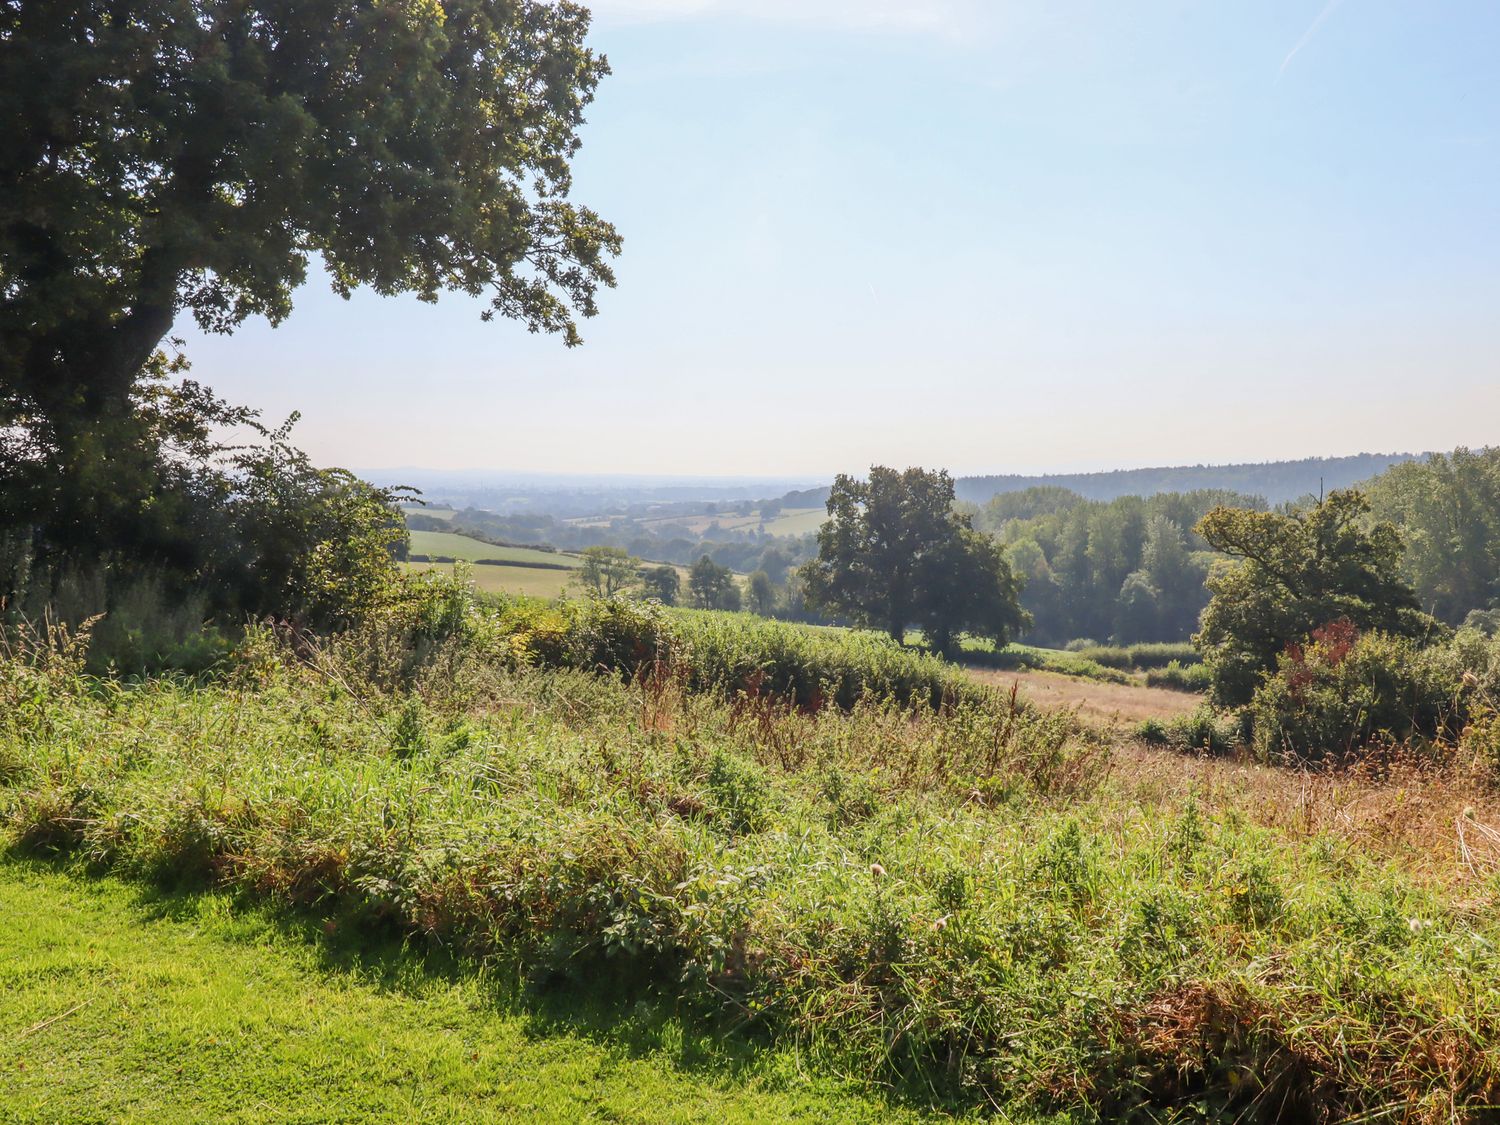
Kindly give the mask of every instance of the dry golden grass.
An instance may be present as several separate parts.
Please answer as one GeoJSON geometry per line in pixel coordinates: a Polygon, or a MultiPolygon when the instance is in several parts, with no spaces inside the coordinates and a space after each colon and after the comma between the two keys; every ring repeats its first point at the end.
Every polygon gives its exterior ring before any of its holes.
{"type": "MultiPolygon", "coordinates": [[[[1261,764],[1247,758],[1197,757],[1116,737],[1109,767],[1114,782],[1131,798],[1120,807],[1138,816],[1140,809],[1176,810],[1191,797],[1209,813],[1232,811],[1257,824],[1302,838],[1330,836],[1356,849],[1396,861],[1425,880],[1448,884],[1479,884],[1500,873],[1500,796],[1489,782],[1458,765],[1400,752],[1351,766],[1299,769],[1261,764]]],[[[1005,671],[969,668],[972,678],[1007,690],[1017,683],[1023,696],[1042,708],[1070,708],[1086,721],[1121,735],[1144,719],[1166,720],[1195,711],[1203,702],[1202,696],[1135,684],[1111,684],[1042,671],[1005,671]]]]}
{"type": "Polygon", "coordinates": [[[1210,813],[1231,812],[1295,838],[1333,837],[1364,853],[1394,861],[1426,881],[1447,884],[1472,883],[1477,887],[1500,872],[1500,798],[1492,784],[1457,765],[1434,763],[1398,753],[1383,761],[1367,761],[1354,766],[1301,769],[1261,764],[1247,759],[1195,757],[1123,740],[1114,747],[1111,762],[1112,779],[1130,796],[1133,808],[1177,809],[1190,798],[1210,813]]]}
{"type": "Polygon", "coordinates": [[[1193,712],[1202,702],[1201,696],[1138,684],[1114,684],[1038,670],[1007,671],[970,667],[966,671],[976,680],[1009,691],[1013,684],[1019,683],[1022,695],[1040,707],[1075,709],[1081,718],[1095,725],[1115,728],[1132,725],[1149,718],[1166,719],[1193,712]]]}

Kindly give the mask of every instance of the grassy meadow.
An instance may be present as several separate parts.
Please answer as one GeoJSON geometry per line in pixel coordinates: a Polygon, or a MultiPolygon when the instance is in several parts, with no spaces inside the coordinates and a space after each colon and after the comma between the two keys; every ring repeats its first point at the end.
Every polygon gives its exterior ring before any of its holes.
{"type": "Polygon", "coordinates": [[[582,564],[576,556],[532,548],[500,546],[457,533],[416,530],[409,532],[409,553],[426,555],[430,558],[443,557],[472,562],[484,559],[493,559],[516,565],[538,565],[575,569],[582,564]]]}
{"type": "MultiPolygon", "coordinates": [[[[90,1113],[92,1082],[152,1119],[186,1111],[142,1056],[147,1019],[106,1019],[118,997],[142,1014],[170,1001],[162,1068],[222,1057],[209,1093],[258,1120],[252,1100],[326,1081],[375,1115],[440,1108],[460,1090],[500,1117],[516,1096],[536,1114],[571,1112],[536,1069],[599,1057],[560,1025],[498,1080],[493,1060],[510,1056],[503,1019],[486,1040],[476,981],[514,981],[518,1004],[579,1006],[608,984],[619,1022],[663,1029],[666,1044],[717,1042],[751,1069],[703,1113],[757,1117],[873,1114],[864,1101],[816,1102],[826,1083],[853,1077],[867,1093],[932,1112],[1069,1119],[1480,1120],[1500,1089],[1500,809],[1484,777],[1416,761],[1310,776],[1151,749],[967,680],[955,669],[882,640],[711,615],[671,615],[622,603],[475,605],[441,583],[387,621],[304,650],[255,630],[232,661],[206,680],[95,681],[59,648],[37,645],[0,663],[0,811],[10,856],[4,901],[25,912],[130,911],[128,886],[175,889],[168,918],[110,932],[92,955],[13,932],[6,985],[23,999],[22,1030],[63,1013],[56,1023],[7,1042],[5,1105],[45,1121],[45,1096],[90,1113]],[[250,917],[202,924],[207,948],[263,908],[276,925],[227,962],[183,954],[177,917],[250,917]],[[307,976],[309,966],[397,941],[409,949],[379,970],[419,984],[372,996],[355,973],[307,976]],[[130,940],[147,943],[134,984],[106,987],[125,967],[85,975],[48,967],[47,957],[123,958],[130,940]],[[207,998],[242,971],[272,986],[228,1024],[207,998]],[[71,1086],[37,1079],[66,1056],[85,1067],[71,1086]],[[436,984],[418,966],[437,954],[462,963],[436,984]],[[350,1077],[346,1059],[374,1054],[365,1081],[350,1077]],[[304,1043],[304,1008],[324,1013],[304,1043]]],[[[591,1079],[617,1119],[675,1120],[704,1092],[649,1051],[632,1077],[591,1079]]]]}
{"type": "Polygon", "coordinates": [[[768,534],[780,537],[794,537],[816,532],[827,518],[826,510],[821,507],[809,509],[785,509],[775,518],[766,522],[765,527],[768,534]]]}
{"type": "MultiPolygon", "coordinates": [[[[577,589],[572,583],[575,571],[571,569],[540,568],[515,565],[498,566],[490,565],[473,565],[467,576],[476,589],[484,593],[552,599],[577,589]]],[[[456,571],[455,563],[403,563],[403,570],[409,574],[433,573],[451,576],[456,571]]]]}

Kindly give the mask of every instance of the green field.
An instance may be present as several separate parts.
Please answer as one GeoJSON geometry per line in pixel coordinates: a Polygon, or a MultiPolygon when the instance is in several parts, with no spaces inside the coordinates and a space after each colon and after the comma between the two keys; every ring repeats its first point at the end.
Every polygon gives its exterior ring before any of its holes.
{"type": "Polygon", "coordinates": [[[403,513],[407,515],[423,515],[442,520],[452,520],[456,514],[453,509],[417,506],[407,506],[402,508],[403,513]]]}
{"type": "Polygon", "coordinates": [[[787,509],[779,516],[765,525],[766,533],[780,537],[799,536],[815,532],[827,518],[826,510],[822,507],[813,509],[787,509]]]}
{"type": "Polygon", "coordinates": [[[825,1081],[817,1085],[799,1077],[795,1059],[785,1053],[727,1055],[714,1038],[693,1033],[667,1016],[648,1021],[605,1005],[523,1003],[491,974],[429,962],[393,943],[360,946],[295,919],[240,907],[229,894],[165,895],[108,880],[77,879],[50,865],[0,859],[0,1119],[8,1123],[462,1121],[752,1122],[904,1120],[907,1116],[825,1081]]]}
{"type": "Polygon", "coordinates": [[[576,556],[530,548],[497,546],[471,537],[449,532],[410,531],[410,553],[432,556],[442,556],[469,561],[484,559],[495,559],[524,564],[546,564],[576,568],[582,564],[576,556]]]}
{"type": "MultiPolygon", "coordinates": [[[[477,589],[486,593],[498,593],[555,599],[567,590],[574,571],[520,566],[475,565],[471,568],[470,577],[477,589]]],[[[433,563],[407,563],[402,566],[410,572],[418,573],[429,570],[436,570],[447,573],[454,569],[453,564],[433,563]]]]}

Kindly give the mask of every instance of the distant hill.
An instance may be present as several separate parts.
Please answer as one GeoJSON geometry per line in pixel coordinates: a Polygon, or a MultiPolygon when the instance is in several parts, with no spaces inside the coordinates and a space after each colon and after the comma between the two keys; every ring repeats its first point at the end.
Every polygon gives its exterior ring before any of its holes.
{"type": "Polygon", "coordinates": [[[960,478],[956,483],[957,498],[981,504],[997,493],[1018,491],[1042,484],[1065,487],[1089,499],[1109,500],[1128,495],[1147,496],[1165,492],[1183,492],[1201,489],[1225,489],[1262,497],[1272,505],[1358,484],[1380,474],[1392,465],[1428,457],[1424,453],[1363,454],[1353,456],[1258,463],[1148,468],[1077,474],[1052,474],[1036,476],[1004,475],[960,478]]]}
{"type": "MultiPolygon", "coordinates": [[[[1272,505],[1362,483],[1397,464],[1427,458],[1430,454],[1393,453],[1379,454],[1364,453],[1350,456],[1256,463],[1145,468],[1076,474],[994,475],[957,478],[955,490],[959,499],[982,505],[996,494],[1023,490],[1037,486],[1061,486],[1089,499],[1105,501],[1128,495],[1148,496],[1166,492],[1184,492],[1201,489],[1223,489],[1263,498],[1272,505]]],[[[827,502],[828,487],[788,493],[782,500],[788,506],[811,507],[827,502]]]]}

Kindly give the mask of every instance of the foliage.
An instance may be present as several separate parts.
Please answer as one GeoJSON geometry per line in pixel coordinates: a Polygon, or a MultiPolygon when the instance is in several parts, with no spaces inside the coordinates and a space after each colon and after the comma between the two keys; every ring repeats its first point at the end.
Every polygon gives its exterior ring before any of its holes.
{"type": "Polygon", "coordinates": [[[1148,468],[1072,474],[1051,474],[1039,477],[1009,476],[985,476],[960,478],[957,484],[960,499],[982,504],[996,496],[1040,489],[1072,493],[1086,500],[1107,502],[1126,497],[1152,497],[1166,493],[1232,492],[1253,501],[1258,507],[1298,501],[1321,491],[1356,487],[1395,465],[1421,459],[1413,454],[1391,453],[1224,465],[1204,465],[1148,468]]]}
{"type": "Polygon", "coordinates": [[[208,331],[227,332],[253,314],[280,322],[316,254],[342,296],[357,286],[433,300],[445,289],[492,296],[489,311],[578,342],[573,313],[593,315],[596,286],[614,282],[606,259],[620,248],[614,228],[566,199],[584,111],[608,66],[583,45],[590,17],[581,6],[524,0],[400,0],[375,6],[348,0],[228,6],[203,0],[165,0],[124,14],[106,5],[13,3],[0,10],[0,113],[9,126],[0,157],[0,427],[32,424],[66,470],[101,434],[126,422],[136,377],[182,310],[208,331]]]}
{"type": "MultiPolygon", "coordinates": [[[[138,388],[134,408],[140,445],[116,447],[110,454],[111,477],[99,480],[87,499],[95,521],[83,528],[72,522],[78,510],[64,501],[39,522],[26,523],[26,501],[5,512],[10,522],[0,596],[13,614],[55,614],[74,622],[99,614],[108,615],[99,630],[100,645],[114,644],[121,667],[150,667],[157,661],[150,649],[186,642],[211,617],[233,626],[248,616],[276,615],[319,629],[342,627],[382,604],[392,587],[407,537],[398,507],[402,489],[376,489],[344,470],[317,468],[289,439],[296,415],[275,430],[262,425],[254,412],[230,407],[197,383],[178,377],[186,366],[159,356],[138,388]],[[228,444],[215,435],[229,425],[253,437],[247,444],[228,444]],[[190,609],[193,620],[174,620],[190,609]]],[[[32,461],[23,445],[0,450],[20,460],[0,490],[26,490],[30,482],[52,480],[44,462],[32,461]]]]}
{"type": "Polygon", "coordinates": [[[1100,663],[1082,654],[1013,643],[1002,648],[996,648],[991,644],[970,639],[965,641],[957,658],[968,664],[1001,669],[1033,669],[1102,682],[1122,684],[1130,682],[1130,677],[1124,670],[1100,663]]]}
{"type": "Polygon", "coordinates": [[[996,496],[981,512],[976,525],[1001,537],[1013,566],[1025,579],[1021,602],[1035,620],[1029,636],[1038,644],[1057,644],[1076,637],[1110,637],[1118,644],[1182,641],[1192,632],[1208,596],[1204,583],[1212,557],[1207,544],[1192,530],[1196,521],[1217,505],[1264,509],[1256,498],[1217,490],[1123,497],[1107,502],[1089,501],[1053,487],[996,496]]]}
{"type": "Polygon", "coordinates": [[[582,564],[576,577],[580,584],[598,596],[609,597],[623,590],[635,582],[640,572],[641,560],[631,556],[622,548],[598,546],[585,549],[581,554],[582,564]]]}
{"type": "Polygon", "coordinates": [[[1139,724],[1135,731],[1136,737],[1151,745],[1165,746],[1180,752],[1219,755],[1228,754],[1241,743],[1239,726],[1234,719],[1223,716],[1204,705],[1188,715],[1179,715],[1167,720],[1149,719],[1139,724]]]}
{"type": "Polygon", "coordinates": [[[746,583],[746,600],[751,611],[762,616],[770,616],[775,608],[776,594],[771,578],[765,570],[757,570],[748,576],[746,583]]]}
{"type": "Polygon", "coordinates": [[[1159,669],[1173,663],[1184,665],[1198,663],[1202,657],[1190,642],[1139,643],[1126,646],[1105,646],[1083,641],[1068,643],[1066,650],[1103,665],[1124,670],[1135,669],[1159,669]]]}
{"type": "Polygon", "coordinates": [[[1450,455],[1436,454],[1426,460],[1397,465],[1370,483],[1369,496],[1374,517],[1400,527],[1405,547],[1400,572],[1413,587],[1425,609],[1451,626],[1461,623],[1469,612],[1500,604],[1500,447],[1472,451],[1461,447],[1450,455]]]}
{"type": "Polygon", "coordinates": [[[1277,670],[1260,684],[1249,707],[1256,751],[1262,758],[1307,761],[1352,754],[1378,742],[1393,745],[1417,737],[1456,736],[1460,728],[1462,681],[1419,651],[1410,640],[1373,632],[1362,634],[1346,619],[1315,629],[1306,643],[1292,644],[1279,659],[1277,670]]]}
{"type": "Polygon", "coordinates": [[[840,474],[827,501],[828,520],[818,531],[819,555],[801,569],[809,602],[883,630],[899,642],[909,626],[918,625],[937,651],[949,652],[960,633],[967,632],[1003,644],[1028,622],[1018,603],[1020,585],[995,542],[973,530],[967,517],[954,512],[953,480],[947,473],[911,468],[902,473],[876,465],[865,482],[840,474]]]}
{"type": "Polygon", "coordinates": [[[692,604],[701,609],[739,610],[741,601],[740,590],[730,569],[717,564],[705,554],[694,564],[689,574],[689,591],[692,604]]]}
{"type": "Polygon", "coordinates": [[[645,568],[641,575],[645,595],[652,598],[667,606],[676,605],[680,594],[681,582],[677,569],[669,564],[645,568]]]}
{"type": "Polygon", "coordinates": [[[1153,668],[1147,671],[1146,680],[1147,686],[1190,692],[1208,692],[1212,683],[1212,671],[1206,664],[1195,661],[1186,665],[1175,659],[1160,668],[1153,668]]]}
{"type": "Polygon", "coordinates": [[[1209,578],[1212,598],[1195,639],[1212,674],[1212,697],[1222,706],[1248,704],[1260,679],[1275,669],[1279,658],[1289,645],[1302,643],[1318,628],[1345,619],[1360,631],[1378,630],[1395,636],[1418,638],[1433,634],[1435,623],[1419,611],[1415,593],[1398,574],[1401,540],[1391,523],[1368,524],[1369,503],[1360,492],[1339,491],[1287,515],[1219,507],[1204,516],[1197,530],[1214,548],[1236,560],[1209,578]]]}
{"type": "Polygon", "coordinates": [[[0,664],[0,747],[25,764],[0,784],[0,815],[17,846],[134,878],[210,888],[301,908],[315,933],[395,935],[486,958],[554,994],[619,980],[694,1025],[797,1046],[808,1070],[859,1074],[925,1101],[1027,1117],[1060,1110],[1109,1119],[1165,1119],[1181,1113],[1246,1121],[1339,1118],[1440,1107],[1445,1119],[1483,1120],[1500,1070],[1500,934],[1481,883],[1424,882],[1374,841],[1263,825],[1266,796],[1217,785],[1208,800],[1162,797],[1158,784],[1125,790],[1078,732],[996,702],[917,714],[875,703],[811,714],[698,695],[673,677],[625,682],[476,660],[419,681],[417,693],[375,691],[330,648],[312,663],[260,641],[222,681],[197,687],[159,680],[117,689],[20,661],[0,664]]]}

